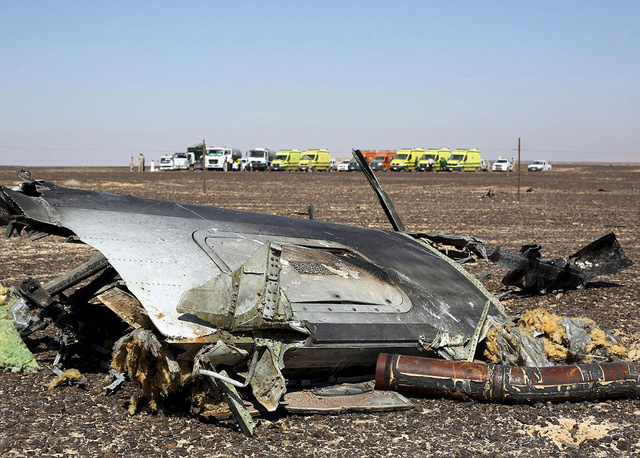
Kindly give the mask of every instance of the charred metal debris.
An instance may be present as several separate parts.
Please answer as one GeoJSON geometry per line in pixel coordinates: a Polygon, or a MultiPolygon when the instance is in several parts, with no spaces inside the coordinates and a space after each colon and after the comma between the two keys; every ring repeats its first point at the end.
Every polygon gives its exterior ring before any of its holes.
{"type": "Polygon", "coordinates": [[[466,236],[452,236],[444,234],[416,234],[422,238],[428,240],[444,254],[460,263],[481,259],[507,269],[508,273],[502,279],[503,285],[516,287],[524,292],[534,294],[543,294],[557,290],[565,290],[583,288],[589,280],[599,276],[615,274],[634,264],[624,253],[614,233],[610,233],[589,244],[567,258],[561,258],[551,261],[541,261],[541,245],[524,245],[519,252],[501,251],[499,247],[488,254],[483,240],[466,236]]]}
{"type": "MultiPolygon", "coordinates": [[[[255,427],[253,416],[281,408],[298,413],[404,409],[412,407],[408,400],[390,389],[417,389],[440,395],[445,390],[496,401],[525,400],[506,394],[519,390],[518,381],[553,378],[540,368],[515,369],[515,365],[552,367],[559,362],[587,362],[594,357],[601,366],[589,367],[583,391],[591,396],[610,396],[609,390],[588,387],[610,384],[614,372],[632,385],[624,394],[637,393],[637,365],[607,367],[624,357],[624,348],[590,322],[550,317],[516,321],[507,316],[500,302],[458,264],[477,258],[509,268],[504,283],[535,292],[578,287],[597,275],[610,274],[630,265],[612,233],[579,251],[566,261],[542,262],[536,245],[515,253],[486,250],[481,239],[407,233],[397,211],[359,151],[353,152],[395,230],[374,230],[316,221],[312,207],[306,220],[63,188],[21,172],[22,184],[12,189],[0,187],[0,224],[6,226],[8,237],[24,233],[34,240],[51,235],[93,247],[98,253],[80,266],[43,285],[29,278],[7,292],[21,305],[11,309],[17,332],[24,338],[52,324],[59,330],[61,351],[54,368],[60,378],[68,354],[89,349],[107,359],[110,378],[107,392],[117,389],[127,377],[139,388],[129,407],[134,414],[142,398],[153,411],[164,397],[180,392],[190,400],[192,412],[216,418],[234,417],[243,433],[251,436],[255,427]],[[437,361],[438,386],[416,387],[413,365],[406,371],[404,360],[380,354],[396,354],[409,359],[425,354],[449,361],[437,361]],[[490,395],[479,395],[468,381],[458,382],[460,372],[473,368],[473,382],[493,387],[490,395]],[[495,365],[467,366],[482,353],[495,365]],[[551,322],[546,341],[536,325],[551,322]]],[[[59,383],[83,383],[77,374],[66,373],[59,383]]],[[[560,372],[586,371],[580,365],[560,372]]],[[[567,377],[569,385],[580,382],[567,377]]]]}

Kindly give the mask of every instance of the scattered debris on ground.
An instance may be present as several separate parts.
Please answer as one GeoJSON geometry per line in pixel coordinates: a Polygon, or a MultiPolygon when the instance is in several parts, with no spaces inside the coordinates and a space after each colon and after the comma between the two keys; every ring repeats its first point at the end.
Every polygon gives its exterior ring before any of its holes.
{"type": "Polygon", "coordinates": [[[86,380],[80,371],[76,369],[72,368],[65,371],[60,374],[53,379],[48,383],[44,385],[51,390],[57,387],[65,385],[84,385],[86,382],[86,380]]]}
{"type": "Polygon", "coordinates": [[[501,279],[504,285],[517,287],[524,292],[534,294],[543,294],[557,290],[563,290],[583,288],[589,280],[599,276],[615,274],[634,264],[621,248],[614,233],[610,233],[584,247],[567,259],[562,258],[551,261],[541,261],[542,246],[535,244],[524,245],[518,253],[502,250],[498,247],[489,253],[486,248],[484,240],[474,237],[443,234],[420,234],[415,235],[430,243],[442,253],[460,263],[472,262],[478,259],[493,263],[510,271],[501,279]]]}
{"type": "Polygon", "coordinates": [[[524,312],[515,322],[502,324],[491,329],[486,338],[484,356],[491,362],[512,365],[525,365],[542,367],[554,364],[565,364],[620,361],[628,359],[628,350],[610,334],[597,327],[593,320],[585,318],[569,318],[550,313],[542,308],[524,312]]]}
{"type": "Polygon", "coordinates": [[[609,233],[581,249],[566,259],[562,258],[551,261],[541,261],[541,245],[526,245],[521,248],[520,253],[496,252],[494,256],[490,258],[500,266],[511,270],[505,276],[502,281],[506,286],[516,286],[525,291],[543,294],[549,292],[561,289],[572,289],[585,287],[587,281],[598,276],[615,274],[632,265],[632,261],[627,258],[619,244],[614,233],[609,233]]]}

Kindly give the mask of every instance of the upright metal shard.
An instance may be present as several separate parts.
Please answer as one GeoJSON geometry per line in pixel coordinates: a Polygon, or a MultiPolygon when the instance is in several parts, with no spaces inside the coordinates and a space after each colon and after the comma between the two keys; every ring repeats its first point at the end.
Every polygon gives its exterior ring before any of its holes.
{"type": "Polygon", "coordinates": [[[377,179],[373,171],[360,150],[353,150],[352,153],[359,165],[362,171],[372,187],[390,223],[395,231],[406,231],[405,227],[391,200],[387,194],[382,188],[377,179]]]}

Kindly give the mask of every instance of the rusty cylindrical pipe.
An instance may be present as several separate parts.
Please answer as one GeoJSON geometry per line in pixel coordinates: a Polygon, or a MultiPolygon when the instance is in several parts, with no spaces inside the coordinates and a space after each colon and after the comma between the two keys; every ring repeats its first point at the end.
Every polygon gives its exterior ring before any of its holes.
{"type": "Polygon", "coordinates": [[[437,396],[456,397],[467,397],[482,401],[519,403],[545,401],[576,401],[623,397],[637,397],[640,393],[640,372],[639,363],[625,362],[585,364],[543,367],[513,367],[500,365],[454,361],[382,353],[378,356],[376,371],[376,388],[413,392],[437,396]]]}

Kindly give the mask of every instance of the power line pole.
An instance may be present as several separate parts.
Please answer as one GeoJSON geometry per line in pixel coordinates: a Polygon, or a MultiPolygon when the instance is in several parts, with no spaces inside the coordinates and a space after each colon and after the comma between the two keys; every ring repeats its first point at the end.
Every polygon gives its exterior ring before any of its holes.
{"type": "Polygon", "coordinates": [[[520,189],[521,169],[520,165],[521,161],[521,140],[519,137],[518,142],[518,163],[517,168],[518,166],[517,175],[517,202],[520,203],[520,189]]]}

